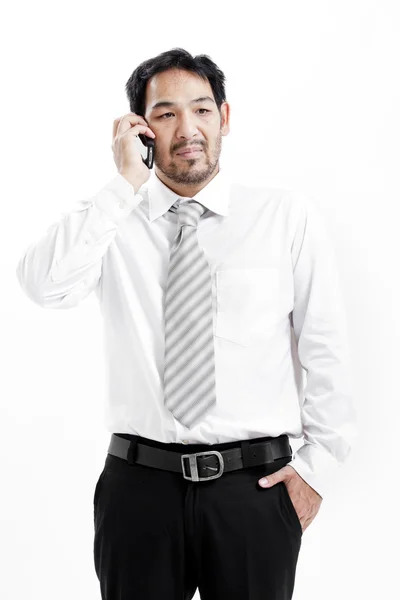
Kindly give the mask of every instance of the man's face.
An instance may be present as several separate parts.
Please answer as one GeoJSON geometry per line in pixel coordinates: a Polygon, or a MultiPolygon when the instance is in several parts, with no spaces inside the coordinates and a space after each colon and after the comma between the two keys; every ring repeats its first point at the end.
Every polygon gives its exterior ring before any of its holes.
{"type": "Polygon", "coordinates": [[[226,102],[222,104],[220,116],[209,82],[190,72],[176,69],[170,69],[152,77],[147,84],[146,93],[146,111],[144,117],[156,135],[154,160],[156,167],[156,173],[160,172],[176,183],[189,185],[203,183],[215,175],[221,151],[221,136],[229,134],[229,106],[226,102]],[[192,157],[187,157],[177,154],[189,146],[193,146],[201,151],[192,157]],[[154,107],[158,102],[170,102],[174,105],[154,107]],[[207,96],[212,100],[192,101],[207,96]]]}

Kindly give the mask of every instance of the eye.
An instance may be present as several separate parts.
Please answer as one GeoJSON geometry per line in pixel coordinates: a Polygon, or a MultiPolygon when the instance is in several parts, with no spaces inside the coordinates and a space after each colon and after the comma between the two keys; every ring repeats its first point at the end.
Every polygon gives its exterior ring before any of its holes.
{"type": "MultiPolygon", "coordinates": [[[[169,113],[164,113],[164,114],[156,118],[161,119],[162,119],[167,115],[174,114],[171,112],[167,112],[169,113]]],[[[199,110],[207,112],[205,113],[211,112],[210,110],[202,108],[198,109],[199,110]]]]}

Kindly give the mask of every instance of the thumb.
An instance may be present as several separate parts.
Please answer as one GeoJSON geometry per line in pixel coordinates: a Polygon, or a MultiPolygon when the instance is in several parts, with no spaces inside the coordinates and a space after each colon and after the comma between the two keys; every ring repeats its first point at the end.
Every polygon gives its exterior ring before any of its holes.
{"type": "Polygon", "coordinates": [[[268,475],[268,477],[264,477],[257,481],[263,487],[271,487],[275,485],[277,483],[286,479],[287,475],[287,471],[283,471],[283,467],[277,471],[268,475]]]}

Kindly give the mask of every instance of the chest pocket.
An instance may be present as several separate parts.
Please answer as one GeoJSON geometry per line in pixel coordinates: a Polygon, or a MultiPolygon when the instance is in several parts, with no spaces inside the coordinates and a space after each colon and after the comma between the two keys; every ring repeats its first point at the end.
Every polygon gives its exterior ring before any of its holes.
{"type": "Polygon", "coordinates": [[[258,268],[230,268],[215,271],[216,281],[216,314],[215,335],[245,346],[265,340],[266,335],[276,320],[278,312],[279,270],[274,267],[260,267],[258,268]]]}

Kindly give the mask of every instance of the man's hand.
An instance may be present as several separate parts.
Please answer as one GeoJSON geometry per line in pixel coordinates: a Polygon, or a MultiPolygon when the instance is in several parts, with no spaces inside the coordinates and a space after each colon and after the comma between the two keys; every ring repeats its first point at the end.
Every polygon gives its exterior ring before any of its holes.
{"type": "Polygon", "coordinates": [[[287,465],[276,472],[267,475],[268,484],[263,483],[264,477],[257,482],[263,487],[271,487],[282,480],[287,488],[288,492],[298,516],[302,527],[303,533],[313,520],[318,512],[323,498],[308,484],[304,481],[293,467],[287,465]]]}

